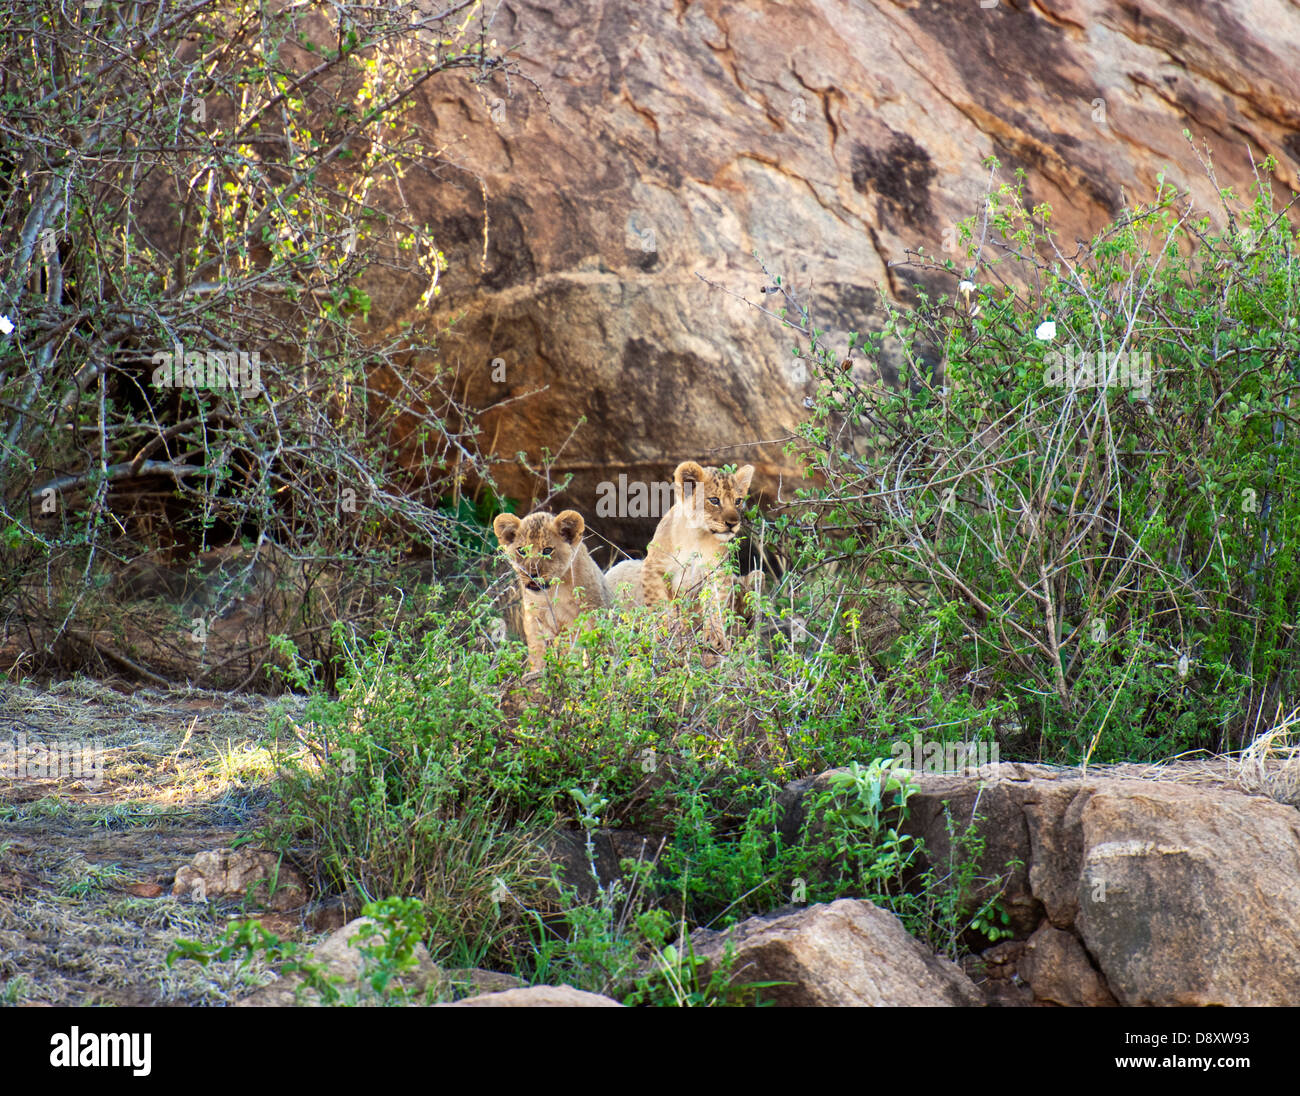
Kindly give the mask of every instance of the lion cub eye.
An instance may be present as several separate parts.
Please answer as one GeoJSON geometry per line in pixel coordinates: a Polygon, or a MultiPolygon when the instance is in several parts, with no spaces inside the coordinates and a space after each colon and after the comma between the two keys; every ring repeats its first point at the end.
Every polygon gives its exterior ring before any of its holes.
{"type": "Polygon", "coordinates": [[[719,498],[715,497],[711,497],[707,500],[715,506],[720,506],[720,502],[719,498]]]}
{"type": "Polygon", "coordinates": [[[553,552],[553,547],[548,546],[541,550],[541,555],[548,558],[552,556],[553,552]]]}

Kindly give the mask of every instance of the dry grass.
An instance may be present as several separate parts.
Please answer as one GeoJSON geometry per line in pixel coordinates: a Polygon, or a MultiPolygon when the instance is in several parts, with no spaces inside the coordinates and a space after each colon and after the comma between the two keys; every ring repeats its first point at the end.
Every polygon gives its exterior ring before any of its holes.
{"type": "Polygon", "coordinates": [[[1241,754],[1238,763],[1238,781],[1245,790],[1265,794],[1279,802],[1300,808],[1300,708],[1283,717],[1271,728],[1259,734],[1241,754]]]}
{"type": "MultiPolygon", "coordinates": [[[[196,903],[170,897],[174,872],[201,850],[230,846],[241,831],[257,823],[266,800],[268,723],[274,702],[258,696],[150,689],[123,693],[104,683],[75,679],[40,688],[10,683],[0,685],[0,742],[12,745],[21,733],[29,741],[99,741],[104,754],[100,779],[95,783],[68,777],[34,778],[5,771],[0,777],[0,1004],[223,1004],[266,978],[260,965],[241,972],[236,962],[165,966],[166,953],[179,937],[215,942],[231,917],[243,914],[238,904],[196,903]]],[[[267,926],[283,936],[302,933],[297,915],[277,915],[267,926]]]]}

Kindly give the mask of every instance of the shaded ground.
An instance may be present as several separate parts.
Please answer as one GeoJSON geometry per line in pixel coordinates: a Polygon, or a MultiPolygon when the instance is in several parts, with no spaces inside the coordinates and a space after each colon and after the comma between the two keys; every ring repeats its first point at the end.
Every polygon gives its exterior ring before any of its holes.
{"type": "MultiPolygon", "coordinates": [[[[257,696],[149,689],[120,692],[104,684],[76,679],[41,688],[10,684],[0,686],[0,1004],[222,1004],[268,977],[261,965],[240,972],[238,962],[165,966],[165,954],[177,938],[215,941],[229,919],[246,915],[238,904],[173,899],[170,888],[177,869],[202,850],[230,847],[240,832],[256,825],[267,800],[266,788],[272,769],[270,716],[278,702],[257,696]],[[15,768],[16,746],[72,742],[99,747],[100,768],[48,775],[27,763],[15,768]]],[[[302,934],[298,914],[262,916],[267,927],[283,936],[302,934]]]]}

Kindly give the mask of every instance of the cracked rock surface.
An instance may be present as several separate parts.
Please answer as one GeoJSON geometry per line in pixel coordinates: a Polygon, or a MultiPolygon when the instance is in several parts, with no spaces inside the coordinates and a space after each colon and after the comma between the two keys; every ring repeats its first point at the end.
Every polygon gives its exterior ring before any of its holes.
{"type": "MultiPolygon", "coordinates": [[[[1210,149],[1219,181],[1249,193],[1250,157],[1277,156],[1276,183],[1295,189],[1300,155],[1300,21],[1285,0],[1205,4],[1172,0],[1005,0],[988,9],[972,3],[795,0],[779,5],[720,0],[503,0],[492,30],[544,92],[498,77],[481,91],[453,78],[424,86],[413,119],[456,167],[411,172],[402,185],[414,221],[428,224],[450,263],[431,314],[418,301],[426,286],[375,271],[370,324],[378,337],[406,321],[461,317],[439,348],[474,406],[512,401],[486,416],[485,443],[506,457],[556,446],[587,415],[556,467],[575,478],[557,504],[591,509],[611,465],[647,481],[664,480],[678,461],[719,451],[717,459],[755,462],[758,486],[769,494],[791,469],[780,440],[801,416],[815,380],[791,358],[792,335],[740,299],[775,307],[754,252],[810,302],[823,330],[867,330],[879,315],[881,291],[906,299],[914,281],[951,294],[957,279],[889,266],[910,248],[957,260],[954,225],[981,208],[989,154],[999,158],[1002,182],[1024,169],[1026,203],[1050,202],[1062,246],[1087,238],[1131,202],[1150,199],[1161,171],[1215,217],[1222,212],[1182,130],[1210,149]]],[[[650,515],[603,522],[612,538],[640,548],[655,526],[650,515]]],[[[498,472],[507,494],[528,499],[535,484],[512,461],[498,472]]]]}

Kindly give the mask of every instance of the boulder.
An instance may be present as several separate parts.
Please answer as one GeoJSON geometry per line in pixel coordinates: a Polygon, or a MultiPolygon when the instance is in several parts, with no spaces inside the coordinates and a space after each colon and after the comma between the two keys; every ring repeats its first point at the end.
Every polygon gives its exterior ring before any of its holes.
{"type": "Polygon", "coordinates": [[[1113,1006],[1117,1003],[1109,991],[1103,978],[1091,963],[1078,937],[1072,933],[1058,929],[1045,922],[1031,937],[1017,966],[1017,972],[1029,986],[1037,1002],[1068,1006],[1113,1006]]]}
{"type": "Polygon", "coordinates": [[[561,885],[575,887],[579,902],[591,902],[596,896],[596,879],[591,871],[593,860],[601,888],[622,877],[621,861],[653,860],[664,839],[636,832],[611,829],[598,829],[592,832],[592,858],[588,856],[586,831],[573,828],[556,830],[543,842],[543,854],[557,867],[557,879],[561,885]]]}
{"type": "MultiPolygon", "coordinates": [[[[356,935],[363,924],[378,924],[370,918],[357,918],[333,933],[313,950],[311,960],[323,966],[322,974],[346,996],[354,998],[357,1004],[380,1004],[372,988],[364,981],[365,959],[360,946],[365,942],[356,935]]],[[[278,978],[236,1002],[240,1007],[283,1007],[299,1005],[315,1006],[321,1004],[318,993],[310,987],[299,990],[305,980],[301,973],[292,972],[278,978]]],[[[447,979],[421,944],[415,948],[416,967],[394,979],[393,984],[415,994],[422,994],[431,988],[442,989],[447,979]]],[[[423,1003],[417,996],[416,1003],[423,1003]]]]}
{"type": "MultiPolygon", "coordinates": [[[[991,881],[977,892],[980,898],[992,893],[1004,882],[1002,903],[1012,918],[1012,928],[1024,936],[1033,931],[1042,918],[1042,903],[1031,888],[1028,872],[1033,859],[1026,804],[1052,792],[1058,772],[1049,767],[1004,763],[984,766],[985,779],[935,773],[912,773],[914,789],[908,800],[907,819],[900,831],[924,842],[924,853],[917,861],[918,870],[930,866],[942,869],[952,861],[952,832],[960,837],[975,816],[981,819],[978,832],[986,844],[978,862],[980,877],[991,881]]],[[[825,791],[830,783],[834,770],[789,784],[777,799],[782,809],[780,830],[787,843],[796,839],[803,827],[809,796],[825,791]]],[[[818,829],[815,822],[809,834],[815,839],[818,829]]]]}
{"type": "Polygon", "coordinates": [[[1293,807],[1234,792],[1154,782],[1121,781],[1098,788],[1081,812],[1083,859],[1078,882],[1079,910],[1075,927],[1115,996],[1123,1005],[1300,1005],[1300,813],[1293,807]]]}
{"type": "Polygon", "coordinates": [[[706,980],[722,960],[728,945],[736,951],[730,979],[732,986],[765,981],[782,983],[760,991],[762,998],[783,1006],[970,1006],[984,1003],[978,990],[956,965],[937,957],[906,932],[898,918],[865,900],[842,899],[789,914],[751,918],[724,932],[698,930],[690,937],[696,956],[704,959],[698,975],[706,980]]]}
{"type": "Polygon", "coordinates": [[[253,902],[279,912],[304,905],[307,899],[307,887],[301,875],[273,852],[244,847],[239,849],[211,850],[197,853],[191,863],[177,870],[172,889],[172,895],[197,901],[250,898],[253,902]]]}

